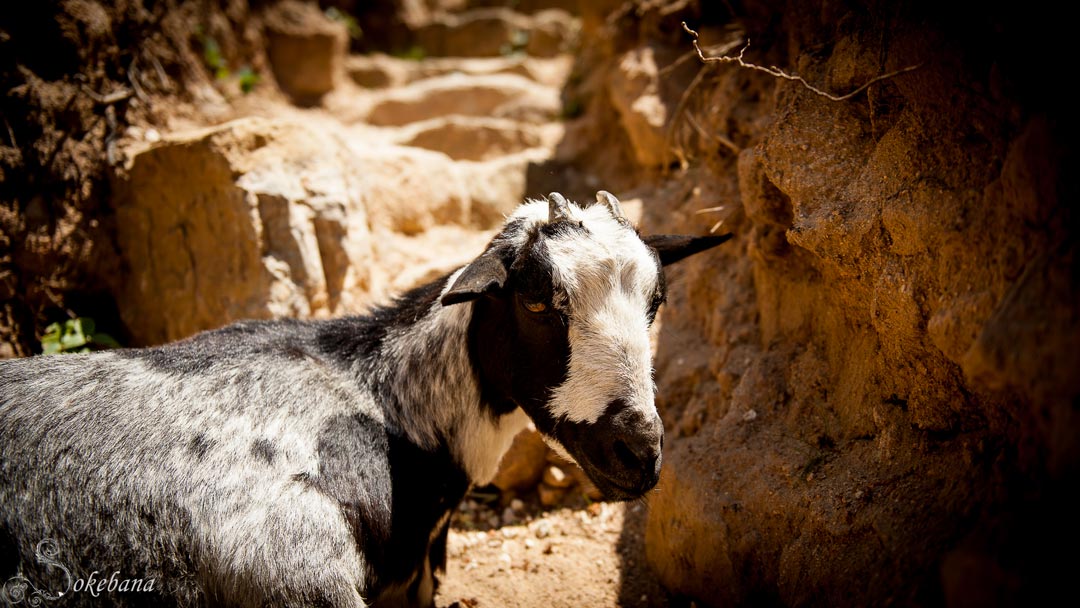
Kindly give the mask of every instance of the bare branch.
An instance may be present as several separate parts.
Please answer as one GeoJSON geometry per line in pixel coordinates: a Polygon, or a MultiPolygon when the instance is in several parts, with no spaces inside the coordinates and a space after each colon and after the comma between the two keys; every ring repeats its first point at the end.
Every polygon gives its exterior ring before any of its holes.
{"type": "Polygon", "coordinates": [[[875,77],[852,91],[843,95],[837,95],[827,92],[812,85],[799,75],[788,73],[774,66],[766,67],[744,61],[743,57],[750,44],[749,38],[737,56],[706,56],[700,48],[698,40],[699,34],[684,22],[682,22],[683,29],[692,36],[692,43],[700,61],[707,63],[734,63],[744,68],[760,71],[775,77],[797,82],[814,93],[834,101],[842,101],[852,98],[865,90],[873,84],[917,69],[924,64],[912,65],[875,77]]]}
{"type": "Polygon", "coordinates": [[[141,101],[148,104],[149,100],[146,94],[140,85],[138,81],[141,75],[136,72],[136,68],[137,58],[132,61],[127,70],[127,77],[129,82],[132,86],[135,96],[141,101]]]}
{"type": "Polygon", "coordinates": [[[18,146],[13,129],[5,117],[3,117],[3,121],[9,138],[10,139],[12,148],[16,150],[19,150],[18,146]]]}
{"type": "Polygon", "coordinates": [[[133,91],[121,88],[111,93],[105,95],[99,94],[91,89],[87,86],[83,84],[82,89],[85,94],[98,104],[108,106],[130,98],[136,94],[133,91]]]}
{"type": "Polygon", "coordinates": [[[150,52],[146,52],[145,54],[149,59],[157,75],[162,90],[168,92],[172,90],[171,85],[159,60],[150,52]]]}

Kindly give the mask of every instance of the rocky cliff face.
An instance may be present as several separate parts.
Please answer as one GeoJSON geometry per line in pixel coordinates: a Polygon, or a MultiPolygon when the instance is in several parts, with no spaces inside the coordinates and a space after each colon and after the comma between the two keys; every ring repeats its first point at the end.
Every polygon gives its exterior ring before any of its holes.
{"type": "Polygon", "coordinates": [[[910,5],[748,2],[733,9],[674,3],[642,3],[617,11],[583,37],[593,43],[578,69],[598,76],[575,90],[598,121],[593,136],[620,143],[617,152],[638,171],[612,175],[645,192],[645,226],[652,232],[718,229],[738,235],[732,245],[675,272],[657,355],[657,381],[668,437],[661,488],[651,500],[646,545],[650,561],[670,588],[714,605],[1008,604],[1042,592],[1061,570],[1029,541],[1038,536],[1066,551],[1077,530],[1059,501],[1076,479],[1080,345],[1074,213],[1067,183],[1067,117],[1053,99],[1025,88],[1040,80],[999,45],[1012,37],[1045,54],[1057,48],[1001,15],[983,12],[958,21],[910,5]],[[729,64],[702,64],[693,54],[681,20],[701,30],[704,50],[734,54],[751,39],[744,60],[798,74],[819,88],[841,96],[883,73],[917,66],[844,101],[829,100],[799,83],[729,64]]]}

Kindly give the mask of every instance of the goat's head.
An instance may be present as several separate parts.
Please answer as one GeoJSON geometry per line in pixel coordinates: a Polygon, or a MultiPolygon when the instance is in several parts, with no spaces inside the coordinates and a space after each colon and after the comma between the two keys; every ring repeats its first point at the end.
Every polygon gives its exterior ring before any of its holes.
{"type": "Polygon", "coordinates": [[[655,406],[649,328],[665,295],[664,266],[725,241],[731,235],[699,237],[665,236],[641,237],[624,216],[617,198],[606,192],[598,192],[596,204],[580,208],[555,192],[545,201],[529,201],[509,217],[506,225],[481,256],[453,276],[440,301],[445,305],[474,301],[469,331],[470,358],[478,372],[484,399],[500,413],[522,407],[551,445],[577,462],[604,494],[613,499],[635,499],[654,487],[659,477],[664,430],[655,406]]]}

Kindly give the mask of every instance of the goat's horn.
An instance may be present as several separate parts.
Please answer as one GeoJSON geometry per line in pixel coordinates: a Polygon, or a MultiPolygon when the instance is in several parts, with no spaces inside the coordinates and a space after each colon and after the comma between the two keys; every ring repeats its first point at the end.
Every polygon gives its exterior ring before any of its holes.
{"type": "Polygon", "coordinates": [[[596,202],[605,206],[616,220],[625,220],[627,219],[622,210],[619,200],[609,192],[601,190],[596,193],[596,202]]]}
{"type": "Polygon", "coordinates": [[[570,215],[569,204],[566,198],[557,192],[553,192],[548,195],[549,207],[549,222],[569,219],[570,215]]]}

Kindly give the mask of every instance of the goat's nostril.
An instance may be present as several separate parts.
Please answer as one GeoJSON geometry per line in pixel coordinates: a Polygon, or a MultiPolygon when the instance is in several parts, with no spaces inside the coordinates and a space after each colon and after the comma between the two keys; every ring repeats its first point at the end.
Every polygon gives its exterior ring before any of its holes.
{"type": "Polygon", "coordinates": [[[626,443],[621,440],[615,440],[613,447],[614,453],[620,464],[628,468],[639,468],[642,464],[641,460],[629,447],[626,443]]]}

